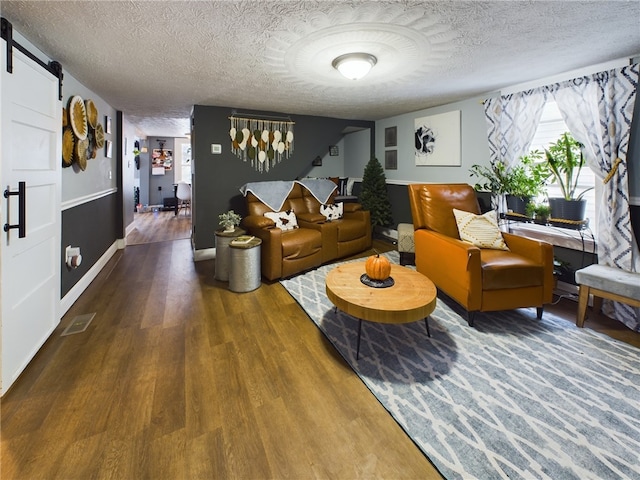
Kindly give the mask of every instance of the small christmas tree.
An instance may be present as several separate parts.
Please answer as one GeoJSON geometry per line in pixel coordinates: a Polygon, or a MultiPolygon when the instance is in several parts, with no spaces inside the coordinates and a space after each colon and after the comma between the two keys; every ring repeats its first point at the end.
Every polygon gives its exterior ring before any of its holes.
{"type": "Polygon", "coordinates": [[[391,224],[392,220],[391,205],[387,191],[386,180],[383,168],[376,158],[372,157],[365,168],[362,183],[362,187],[359,200],[365,210],[370,210],[371,224],[374,226],[386,226],[391,224]]]}

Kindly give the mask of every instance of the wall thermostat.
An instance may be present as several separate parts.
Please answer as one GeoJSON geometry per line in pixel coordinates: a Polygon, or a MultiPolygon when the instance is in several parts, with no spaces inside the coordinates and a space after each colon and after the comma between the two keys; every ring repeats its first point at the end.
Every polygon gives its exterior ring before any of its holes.
{"type": "Polygon", "coordinates": [[[211,153],[214,154],[221,154],[222,152],[222,148],[220,144],[211,144],[211,153]]]}

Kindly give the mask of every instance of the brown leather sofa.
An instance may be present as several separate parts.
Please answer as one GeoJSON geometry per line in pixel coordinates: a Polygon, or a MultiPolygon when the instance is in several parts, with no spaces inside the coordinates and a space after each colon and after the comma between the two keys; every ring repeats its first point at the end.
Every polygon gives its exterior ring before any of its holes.
{"type": "MultiPolygon", "coordinates": [[[[283,231],[275,226],[275,222],[264,216],[265,212],[274,211],[249,191],[245,196],[248,214],[242,221],[242,225],[250,234],[262,239],[261,254],[261,274],[269,280],[284,278],[315,267],[332,260],[361,252],[371,247],[372,242],[370,214],[357,203],[343,203],[343,218],[330,221],[320,212],[321,203],[301,184],[296,182],[279,211],[294,211],[299,228],[283,231]]],[[[333,203],[336,193],[335,191],[326,203],[333,203]]]]}
{"type": "Polygon", "coordinates": [[[431,279],[438,288],[465,308],[468,312],[468,323],[473,326],[473,313],[529,307],[537,307],[538,319],[542,316],[544,304],[551,302],[553,290],[553,247],[548,243],[502,232],[509,251],[479,248],[460,239],[453,209],[480,214],[480,208],[473,188],[466,184],[410,184],[408,188],[414,228],[415,253],[417,270],[431,279]]]}

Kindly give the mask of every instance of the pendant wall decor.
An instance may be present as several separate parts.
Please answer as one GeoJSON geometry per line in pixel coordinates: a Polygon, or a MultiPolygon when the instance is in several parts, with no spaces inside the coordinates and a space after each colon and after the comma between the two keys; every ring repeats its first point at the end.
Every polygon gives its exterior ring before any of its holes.
{"type": "Polygon", "coordinates": [[[293,146],[294,136],[293,132],[294,122],[289,119],[265,119],[230,116],[230,127],[231,149],[236,156],[244,161],[250,161],[252,166],[259,172],[267,172],[284,158],[288,158],[293,152],[293,146]]]}

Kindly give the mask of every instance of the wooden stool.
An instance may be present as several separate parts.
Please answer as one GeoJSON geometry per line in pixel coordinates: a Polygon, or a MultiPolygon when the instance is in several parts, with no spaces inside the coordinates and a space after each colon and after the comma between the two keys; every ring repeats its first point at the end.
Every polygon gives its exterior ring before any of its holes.
{"type": "Polygon", "coordinates": [[[397,228],[398,234],[398,250],[400,257],[400,265],[409,265],[407,264],[415,265],[415,254],[414,231],[414,224],[400,223],[397,228]]]}
{"type": "Polygon", "coordinates": [[[603,298],[625,303],[635,307],[640,307],[640,273],[629,272],[618,268],[594,264],[575,272],[576,283],[580,286],[578,309],[576,323],[577,327],[583,327],[585,319],[587,305],[590,294],[594,296],[593,306],[594,312],[598,313],[601,308],[603,298]]]}

